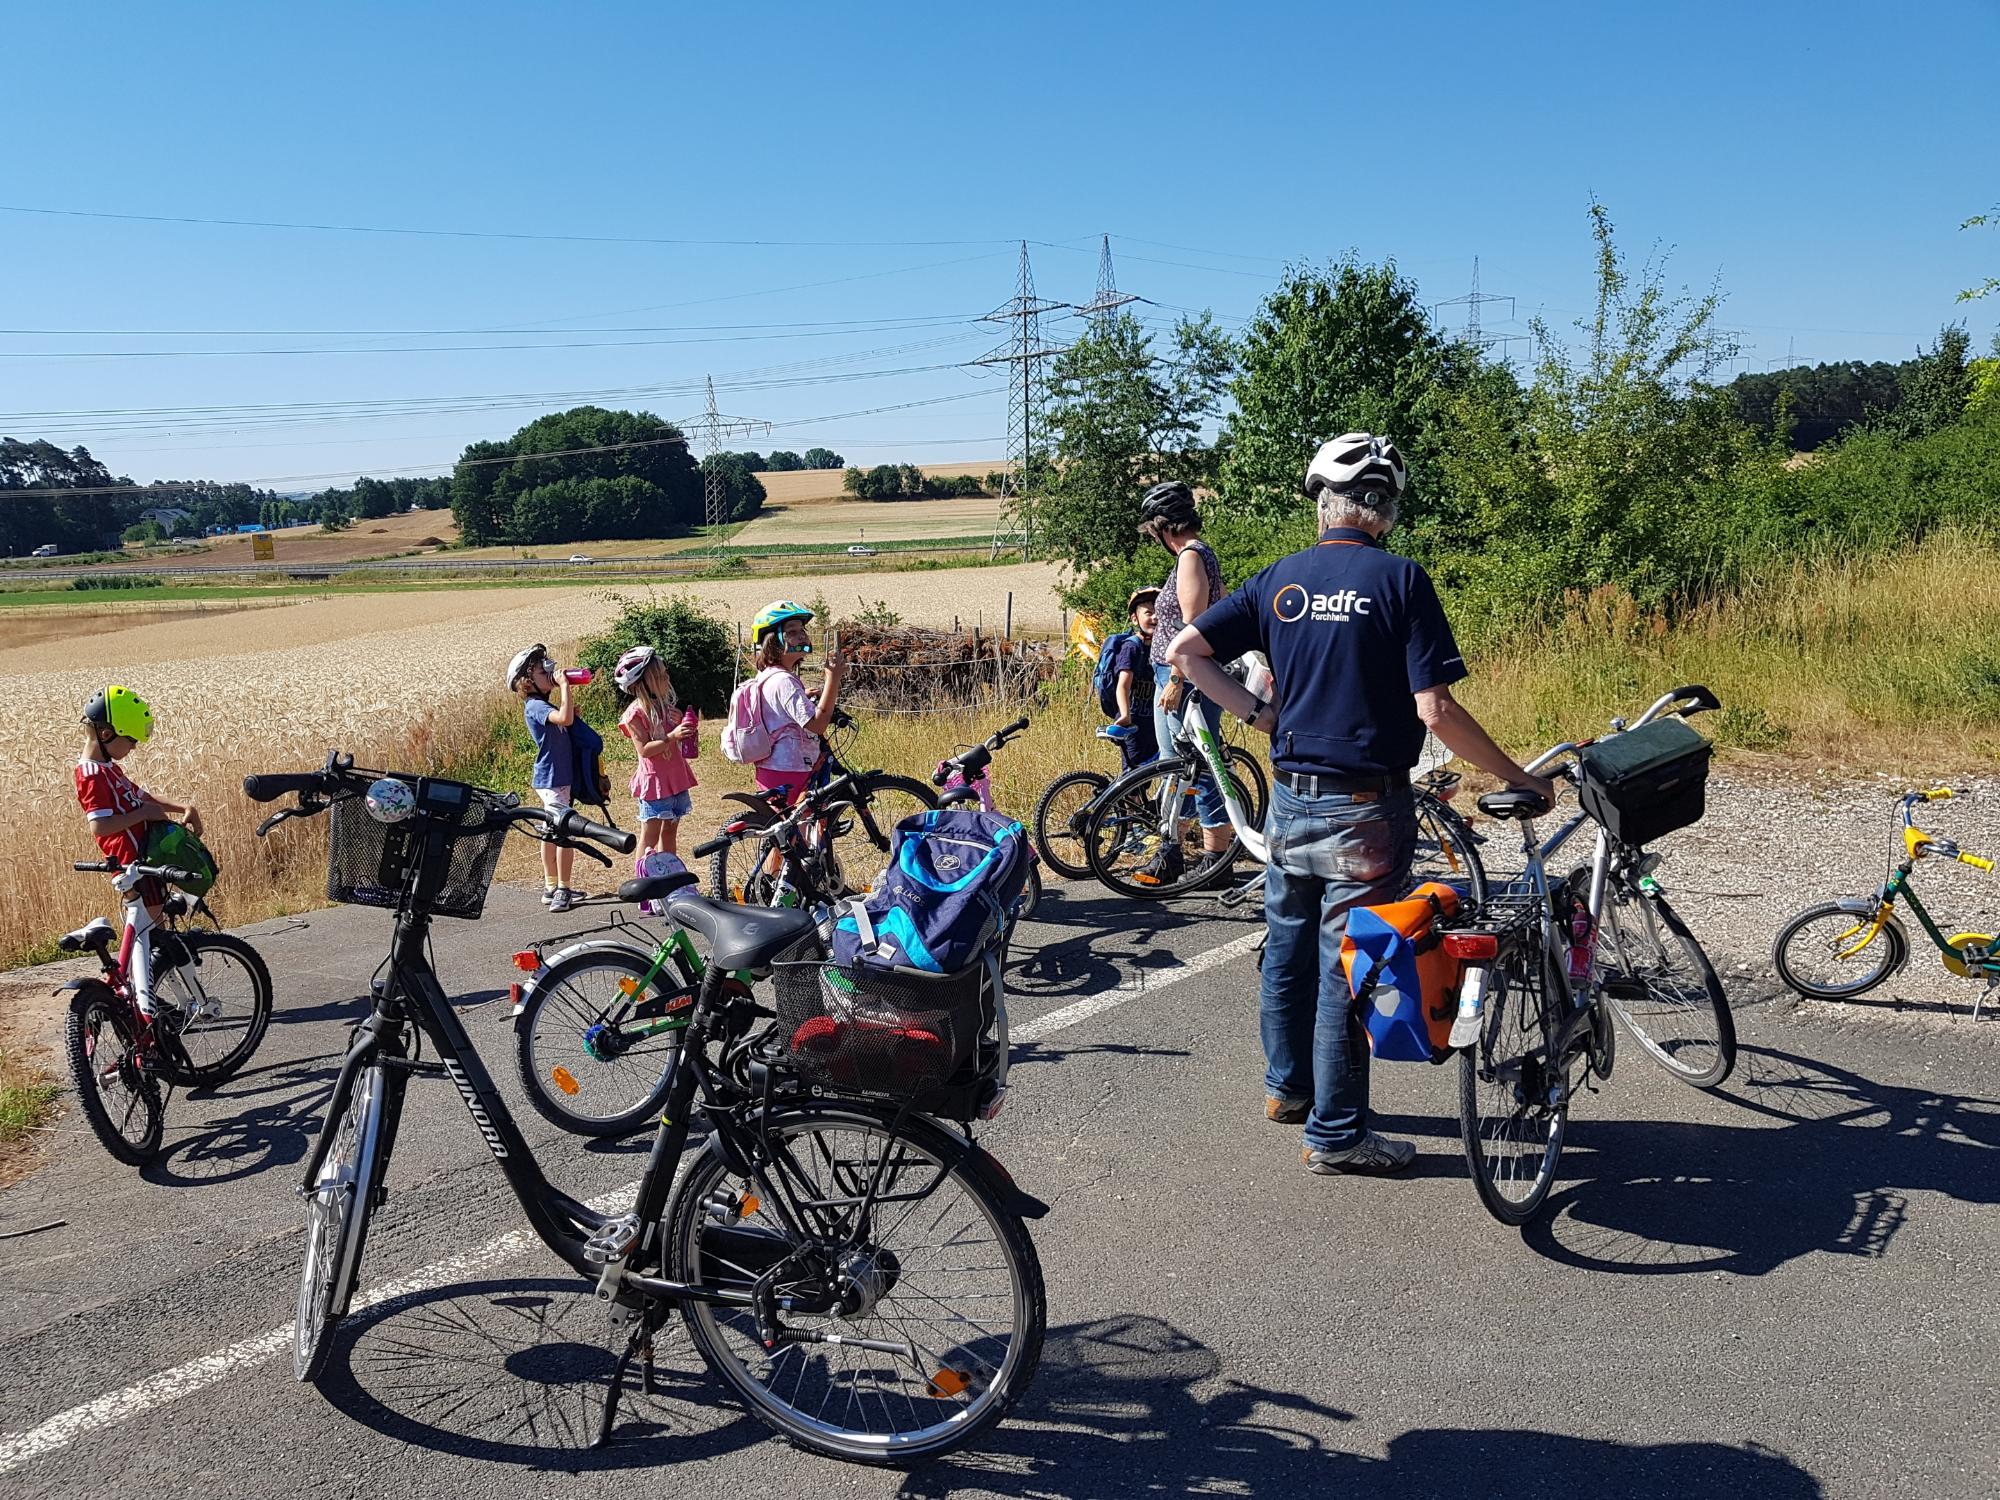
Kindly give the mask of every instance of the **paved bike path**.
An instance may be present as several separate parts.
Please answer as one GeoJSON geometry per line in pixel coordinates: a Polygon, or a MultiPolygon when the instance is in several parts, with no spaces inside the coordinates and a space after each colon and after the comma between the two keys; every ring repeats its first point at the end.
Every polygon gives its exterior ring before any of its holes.
{"type": "MultiPolygon", "coordinates": [[[[1056,1027],[1020,1050],[1014,1095],[989,1141],[1055,1212],[1033,1228],[1050,1284],[1050,1350],[1020,1413],[978,1452],[906,1476],[865,1472],[791,1452],[726,1408],[682,1341],[667,1358],[667,1394],[637,1400],[610,1455],[578,1451],[606,1355],[600,1314],[540,1247],[492,1249],[519,1215],[450,1091],[415,1088],[363,1277],[371,1288],[420,1271],[419,1288],[361,1313],[331,1400],[290,1382],[287,1357],[230,1359],[139,1414],[95,1409],[66,1444],[0,1473],[10,1493],[84,1495],[156,1481],[223,1495],[375,1493],[417,1479],[426,1495],[527,1496],[576,1487],[561,1475],[654,1466],[668,1494],[1116,1494],[1191,1489],[1230,1494],[1361,1483],[1388,1494],[1988,1494],[1998,1453],[1982,1417],[2000,1325],[1984,1292],[2000,1241],[2000,1115],[1991,1045],[1942,1026],[1819,1025],[1754,1005],[1741,1013],[1747,1051],[1727,1098],[1696,1095],[1661,1078],[1630,1048],[1607,1091],[1579,1101],[1550,1223],[1522,1237],[1487,1220],[1462,1175],[1449,1069],[1377,1068],[1376,1105],[1424,1154],[1401,1182],[1318,1181],[1297,1169],[1293,1133],[1259,1120],[1253,967],[1247,954],[1196,972],[1181,968],[1251,928],[1060,891],[1015,975],[1016,1028],[1056,1027]]],[[[165,1173],[141,1182],[72,1131],[45,1172],[0,1197],[6,1227],[68,1216],[66,1228],[0,1247],[0,1446],[64,1413],[287,1324],[296,1285],[300,1213],[291,1190],[348,1023],[387,933],[381,914],[339,910],[259,940],[280,979],[279,1018],[241,1098],[185,1099],[165,1173]],[[248,1101],[250,1124],[218,1129],[248,1101]]],[[[504,987],[511,944],[556,926],[526,896],[497,891],[487,922],[438,925],[438,968],[452,989],[504,987]]],[[[596,1195],[637,1176],[636,1148],[596,1152],[521,1118],[563,1186],[596,1195]]],[[[469,1009],[472,1034],[511,1096],[504,1003],[469,1009]]]]}

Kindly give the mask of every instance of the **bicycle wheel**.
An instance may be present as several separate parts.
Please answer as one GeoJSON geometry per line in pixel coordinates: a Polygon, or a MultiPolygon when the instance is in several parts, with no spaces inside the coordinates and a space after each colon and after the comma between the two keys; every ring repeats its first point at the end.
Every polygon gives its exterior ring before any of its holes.
{"type": "Polygon", "coordinates": [[[1231,744],[1224,747],[1225,764],[1233,778],[1241,787],[1249,825],[1260,830],[1263,826],[1268,809],[1269,781],[1262,761],[1252,752],[1240,745],[1231,744]]]}
{"type": "Polygon", "coordinates": [[[1446,802],[1420,790],[1416,796],[1417,838],[1411,878],[1413,885],[1430,880],[1454,886],[1466,897],[1465,905],[1474,909],[1486,900],[1488,885],[1471,829],[1446,802]]]}
{"type": "Polygon", "coordinates": [[[1479,1040],[1460,1054],[1460,1107],[1462,1142],[1480,1203],[1500,1222],[1518,1227],[1538,1213],[1552,1186],[1565,1132],[1569,1092],[1567,1071],[1550,1068],[1550,1044],[1565,991],[1537,934],[1531,934],[1492,967],[1479,1040]]]}
{"type": "MultiPolygon", "coordinates": [[[[1178,761],[1167,761],[1139,767],[1116,780],[1095,802],[1085,826],[1085,849],[1092,874],[1114,892],[1138,899],[1162,899],[1191,893],[1226,880],[1229,868],[1225,863],[1203,873],[1200,868],[1206,855],[1196,814],[1195,787],[1178,761]],[[1176,810],[1164,807],[1169,796],[1180,802],[1176,810]]],[[[1247,806],[1248,795],[1232,774],[1232,794],[1247,806]]],[[[1240,841],[1231,830],[1230,854],[1240,853],[1240,841]]]]}
{"type": "Polygon", "coordinates": [[[771,846],[768,840],[754,833],[725,842],[711,858],[708,895],[714,900],[757,905],[766,905],[768,877],[762,869],[771,846]]]}
{"type": "Polygon", "coordinates": [[[1713,1088],[1730,1076],[1736,1057],[1736,1036],[1726,994],[1703,949],[1663,896],[1649,896],[1622,880],[1608,881],[1596,952],[1602,996],[1625,1029],[1660,1066],[1682,1081],[1699,1088],[1713,1088]]]}
{"type": "Polygon", "coordinates": [[[710,1149],[687,1170],[667,1214],[666,1274],[674,1279],[745,1292],[770,1267],[783,1267],[770,1294],[789,1308],[775,1316],[784,1335],[767,1348],[751,1309],[685,1302],[681,1309],[691,1339],[713,1371],[759,1420],[802,1448],[850,1461],[905,1465],[968,1443],[999,1420],[1029,1384],[1039,1359],[1047,1317],[1041,1268],[1024,1224],[963,1140],[919,1116],[890,1122],[861,1111],[828,1107],[777,1114],[764,1123],[770,1161],[755,1192],[710,1149]],[[731,1241],[766,1235],[778,1253],[754,1268],[702,1242],[705,1227],[747,1208],[731,1241]]]}
{"type": "Polygon", "coordinates": [[[1871,934],[1878,902],[1852,900],[1820,903],[1798,913],[1777,933],[1772,957],[1779,976],[1789,987],[1810,998],[1834,1001],[1854,998],[1880,985],[1908,960],[1908,942],[1899,925],[1889,920],[1871,934]]]}
{"type": "Polygon", "coordinates": [[[1084,822],[1091,802],[1110,785],[1111,777],[1095,770],[1077,770],[1058,776],[1043,789],[1034,809],[1032,835],[1036,850],[1045,864],[1065,879],[1078,880],[1091,876],[1085,845],[1084,822]]]}
{"type": "Polygon", "coordinates": [[[598,947],[560,956],[536,978],[514,1026],[519,1080],[531,1104],[545,1120],[572,1134],[602,1138],[624,1136],[653,1120],[665,1104],[682,1028],[662,1029],[670,1017],[685,1017],[692,994],[691,982],[672,961],[647,987],[642,984],[653,963],[650,955],[622,947],[598,947]]]}
{"type": "Polygon", "coordinates": [[[309,1198],[306,1242],[294,1330],[294,1374],[300,1382],[317,1380],[330,1351],[330,1334],[349,1309],[383,1164],[384,1113],[388,1083],[387,1069],[378,1061],[359,1070],[339,1118],[328,1124],[334,1135],[309,1198]]]}
{"type": "Polygon", "coordinates": [[[193,931],[159,935],[156,945],[153,991],[157,1009],[156,1025],[171,1029],[186,1060],[177,1068],[186,1083],[206,1087],[226,1081],[246,1065],[264,1038],[273,1008],[272,980],[263,959],[249,943],[226,933],[193,931]]]}
{"type": "Polygon", "coordinates": [[[104,988],[80,990],[71,1000],[65,1022],[65,1051],[73,1086],[86,1120],[96,1138],[115,1160],[141,1166],[158,1157],[163,1137],[164,1100],[159,1080],[150,1072],[137,1046],[135,1023],[125,1003],[104,988]]]}

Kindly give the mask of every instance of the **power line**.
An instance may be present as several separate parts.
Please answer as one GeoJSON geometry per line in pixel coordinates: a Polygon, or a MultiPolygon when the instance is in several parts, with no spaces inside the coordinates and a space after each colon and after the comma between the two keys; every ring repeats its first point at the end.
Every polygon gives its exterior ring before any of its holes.
{"type": "MultiPolygon", "coordinates": [[[[1036,445],[1040,438],[1040,366],[1062,349],[1043,340],[1040,330],[1041,314],[1064,309],[1069,305],[1039,298],[1036,292],[1027,241],[1021,241],[1016,295],[982,320],[1013,326],[1009,341],[973,362],[978,365],[1006,368],[1010,388],[1008,456],[1013,470],[1003,487],[1002,526],[1011,515],[1021,528],[1018,543],[1026,553],[1032,521],[1032,492],[1036,477],[1036,445]]],[[[1015,541],[996,528],[994,550],[1015,541]]]]}
{"type": "Polygon", "coordinates": [[[549,329],[545,325],[493,326],[474,328],[335,329],[42,329],[0,328],[0,337],[156,337],[177,336],[262,337],[384,337],[522,335],[571,332],[626,333],[716,332],[795,329],[854,328],[864,331],[887,331],[898,325],[942,324],[976,319],[979,314],[970,312],[918,316],[714,325],[638,325],[575,330],[549,329]]]}
{"type": "Polygon", "coordinates": [[[1119,308],[1142,300],[1135,295],[1121,291],[1117,288],[1110,243],[1110,234],[1105,234],[1102,240],[1095,295],[1090,303],[1074,310],[1076,316],[1089,317],[1100,331],[1108,326],[1119,308]]]}

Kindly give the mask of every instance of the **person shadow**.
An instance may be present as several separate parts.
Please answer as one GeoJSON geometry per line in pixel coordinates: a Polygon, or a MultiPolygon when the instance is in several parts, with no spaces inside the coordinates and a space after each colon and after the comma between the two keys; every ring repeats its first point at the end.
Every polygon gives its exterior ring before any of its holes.
{"type": "Polygon", "coordinates": [[[1984,1207],[2000,1204],[2000,1100],[1881,1083],[1834,1064],[1767,1047],[1743,1047],[1736,1077],[1719,1092],[1767,1123],[1730,1125],[1574,1117],[1559,1169],[1567,1180],[1523,1233],[1527,1244],[1556,1262],[1637,1276],[1723,1272],[1757,1277],[1815,1252],[1880,1259],[1909,1218],[1913,1194],[1933,1194],[1984,1207]]]}
{"type": "MultiPolygon", "coordinates": [[[[909,1500],[941,1500],[965,1492],[1033,1500],[1056,1496],[1138,1493],[1271,1494],[1364,1493],[1383,1498],[1491,1493],[1524,1500],[1614,1493],[1629,1500],[1755,1495],[1761,1500],[1805,1500],[1822,1492],[1811,1475],[1774,1451],[1717,1442],[1631,1443],[1504,1428],[1422,1427],[1398,1433],[1381,1453],[1347,1449],[1338,1438],[1356,1414],[1307,1394],[1265,1387],[1226,1372],[1220,1355],[1162,1318],[1136,1311],[1049,1329],[1035,1377],[1011,1413],[964,1448],[906,1471],[896,1492],[909,1500]]],[[[655,1391],[630,1378],[610,1446],[590,1449],[614,1359],[603,1309],[574,1281],[538,1279],[463,1283],[395,1298],[358,1313],[343,1330],[320,1389],[335,1406],[376,1433],[435,1452],[549,1472],[602,1473],[725,1458],[775,1438],[725,1394],[674,1323],[661,1333],[655,1391]]],[[[829,1461],[821,1474],[828,1485],[851,1483],[851,1470],[829,1461]]]]}

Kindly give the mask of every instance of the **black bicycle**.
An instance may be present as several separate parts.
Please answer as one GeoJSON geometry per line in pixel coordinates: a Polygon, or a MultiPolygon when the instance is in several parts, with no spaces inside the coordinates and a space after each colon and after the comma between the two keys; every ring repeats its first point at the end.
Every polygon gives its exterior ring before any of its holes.
{"type": "Polygon", "coordinates": [[[880,770],[855,770],[841,758],[857,731],[854,719],[838,710],[821,755],[794,809],[807,808],[808,816],[778,830],[788,799],[783,789],[724,795],[743,809],[716,836],[695,851],[696,858],[710,858],[709,893],[715,900],[775,905],[773,855],[781,832],[797,835],[787,856],[814,887],[834,899],[856,890],[856,876],[865,881],[886,857],[894,829],[906,817],[938,807],[937,794],[920,780],[880,770]]]}
{"type": "Polygon", "coordinates": [[[570,847],[631,850],[634,836],[455,781],[364,771],[333,755],[319,772],[247,777],[244,791],[255,800],[298,799],[262,825],[330,810],[330,896],[396,912],[388,960],[373,985],[372,1013],[356,1027],[301,1186],[310,1208],[293,1349],[297,1378],[316,1381],[356,1288],[370,1216],[380,1204],[410,1079],[447,1077],[460,1094],[537,1235],[598,1292],[623,1343],[610,1381],[597,1442],[609,1440],[623,1381],[635,1357],[651,1375],[653,1339],[677,1307],[693,1343],[722,1383],[761,1421],[800,1446],[849,1461],[903,1464],[957,1448],[998,1422],[1033,1377],[1046,1327],[1042,1274],[1023,1220],[1047,1212],[964,1130],[933,1117],[986,1118],[1004,1096],[1004,996],[951,975],[952,993],[918,987],[933,1009],[920,1026],[912,995],[887,993],[823,963],[816,921],[806,912],[736,907],[697,896],[685,874],[628,882],[624,898],[665,900],[670,919],[702,936],[709,951],[650,1156],[629,1213],[600,1213],[550,1185],[480,1060],[428,960],[432,918],[479,916],[507,832],[518,826],[570,847]],[[726,977],[743,971],[775,980],[775,1011],[726,977]],[[695,1112],[709,1123],[707,1146],[680,1171],[695,1112]]]}

